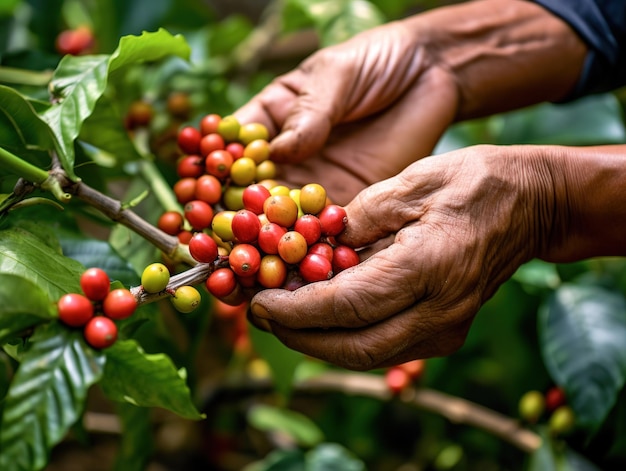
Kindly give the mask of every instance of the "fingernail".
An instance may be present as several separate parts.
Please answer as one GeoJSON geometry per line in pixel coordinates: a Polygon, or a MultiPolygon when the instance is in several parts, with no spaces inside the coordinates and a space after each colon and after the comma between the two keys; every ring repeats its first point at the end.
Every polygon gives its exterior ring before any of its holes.
{"type": "Polygon", "coordinates": [[[271,318],[268,311],[265,307],[258,303],[253,302],[250,308],[253,314],[257,317],[265,319],[271,318]]]}

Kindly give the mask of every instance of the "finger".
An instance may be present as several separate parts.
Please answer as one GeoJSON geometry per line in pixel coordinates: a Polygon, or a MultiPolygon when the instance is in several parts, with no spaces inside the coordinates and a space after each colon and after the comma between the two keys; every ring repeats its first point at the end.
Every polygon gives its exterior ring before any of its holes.
{"type": "Polygon", "coordinates": [[[396,243],[354,267],[343,271],[330,280],[312,283],[294,291],[280,290],[264,290],[255,295],[251,302],[251,311],[254,316],[276,322],[283,326],[294,329],[323,328],[355,328],[377,323],[414,304],[422,297],[425,284],[422,278],[422,260],[415,257],[415,251],[407,248],[401,243],[396,243]]]}

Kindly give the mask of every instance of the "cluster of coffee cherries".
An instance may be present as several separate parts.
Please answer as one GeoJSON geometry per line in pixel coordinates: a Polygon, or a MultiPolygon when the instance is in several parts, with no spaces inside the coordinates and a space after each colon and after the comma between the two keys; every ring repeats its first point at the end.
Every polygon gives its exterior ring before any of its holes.
{"type": "Polygon", "coordinates": [[[532,390],[528,391],[521,397],[518,405],[520,417],[526,422],[530,424],[535,424],[539,422],[543,419],[546,419],[549,432],[554,436],[561,436],[566,435],[574,429],[575,425],[575,415],[570,405],[568,404],[566,395],[563,388],[555,385],[549,388],[544,392],[537,390],[532,390]]]}
{"type": "Polygon", "coordinates": [[[105,271],[96,267],[87,269],[81,276],[80,283],[82,293],[69,293],[64,295],[58,300],[57,305],[59,319],[65,324],[71,327],[83,329],[84,338],[89,345],[98,349],[107,348],[114,344],[118,335],[118,329],[115,322],[129,317],[136,311],[137,303],[135,296],[127,288],[119,288],[111,289],[110,279],[105,271]]]}
{"type": "Polygon", "coordinates": [[[210,114],[203,117],[198,127],[184,126],[178,133],[178,144],[183,154],[177,163],[178,179],[172,188],[184,212],[165,211],[158,220],[157,226],[169,235],[176,235],[181,243],[188,244],[191,256],[199,263],[214,263],[215,268],[206,279],[206,289],[217,298],[226,298],[241,288],[280,288],[293,289],[307,283],[330,279],[335,274],[358,263],[360,258],[355,250],[339,243],[335,238],[345,229],[346,215],[344,208],[331,202],[323,185],[311,183],[298,188],[290,188],[275,182],[276,168],[270,157],[267,129],[260,123],[240,124],[235,117],[210,114]]]}
{"type": "Polygon", "coordinates": [[[201,303],[201,296],[198,290],[192,286],[188,285],[183,285],[173,289],[168,289],[168,285],[170,280],[170,272],[166,265],[156,262],[149,265],[143,270],[141,278],[141,289],[145,292],[151,294],[166,292],[170,295],[170,300],[177,311],[184,313],[191,313],[201,303]]]}

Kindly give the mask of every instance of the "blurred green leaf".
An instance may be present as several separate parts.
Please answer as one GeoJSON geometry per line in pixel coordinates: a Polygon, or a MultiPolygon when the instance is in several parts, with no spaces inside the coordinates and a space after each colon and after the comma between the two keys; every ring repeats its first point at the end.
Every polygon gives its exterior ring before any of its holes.
{"type": "Polygon", "coordinates": [[[137,407],[128,403],[118,403],[116,408],[117,414],[121,421],[122,425],[122,431],[119,451],[113,469],[115,471],[144,471],[149,460],[154,450],[154,443],[152,429],[153,426],[150,408],[137,407]]]}
{"type": "Polygon", "coordinates": [[[55,71],[50,90],[59,102],[41,115],[53,130],[60,143],[59,157],[63,167],[71,178],[76,179],[74,171],[74,141],[78,136],[84,121],[93,113],[96,104],[105,91],[109,76],[127,65],[158,60],[170,55],[177,55],[187,59],[190,53],[189,48],[182,36],[173,36],[163,29],[153,33],[145,32],[138,36],[126,36],[120,39],[119,46],[111,55],[65,56],[55,71]]]}
{"type": "Polygon", "coordinates": [[[233,15],[216,24],[210,29],[209,46],[209,52],[212,56],[230,54],[237,45],[249,35],[253,28],[252,24],[247,18],[242,15],[233,15]]]}
{"type": "Polygon", "coordinates": [[[529,456],[528,471],[601,471],[598,467],[570,448],[565,442],[553,440],[549,435],[546,430],[542,428],[540,432],[542,439],[541,446],[529,456]]]}
{"type": "Polygon", "coordinates": [[[277,449],[272,451],[263,459],[252,463],[246,466],[242,471],[307,471],[305,465],[304,454],[300,449],[290,450],[277,449]]]}
{"type": "Polygon", "coordinates": [[[252,343],[255,351],[259,352],[260,356],[266,360],[271,369],[274,386],[278,392],[288,398],[292,390],[295,371],[303,358],[302,354],[290,349],[283,344],[274,336],[255,328],[251,327],[249,330],[252,343]]]}
{"type": "Polygon", "coordinates": [[[287,435],[297,444],[304,447],[311,447],[319,443],[324,440],[324,436],[322,432],[313,421],[301,413],[288,409],[259,404],[250,407],[247,416],[248,420],[251,425],[261,431],[278,433],[287,435]]]}
{"type": "Polygon", "coordinates": [[[117,342],[107,350],[107,362],[104,373],[103,382],[103,390],[110,399],[131,404],[142,407],[159,407],[175,413],[185,418],[195,420],[203,418],[196,408],[192,401],[189,389],[184,379],[169,357],[163,354],[146,354],[140,346],[133,340],[126,340],[117,342]]]}
{"type": "Polygon", "coordinates": [[[50,299],[57,300],[64,294],[70,292],[80,292],[79,277],[85,269],[81,264],[60,254],[41,239],[29,232],[19,228],[12,228],[0,231],[0,273],[11,274],[25,278],[36,284],[50,299]]]}
{"type": "Polygon", "coordinates": [[[82,413],[88,389],[100,379],[104,362],[104,355],[87,346],[80,331],[72,330],[55,322],[38,327],[22,357],[22,361],[13,379],[6,399],[0,432],[0,470],[39,470],[46,465],[51,448],[63,439],[71,426],[79,419],[82,413]]]}
{"type": "Polygon", "coordinates": [[[580,426],[595,428],[599,426],[615,403],[616,399],[626,380],[626,301],[621,293],[590,285],[563,284],[540,309],[539,322],[539,330],[542,354],[547,368],[556,383],[564,387],[570,404],[575,412],[577,422],[580,426]]]}
{"type": "Polygon", "coordinates": [[[512,277],[515,280],[526,286],[544,289],[555,289],[561,282],[557,269],[555,265],[538,259],[534,259],[519,267],[512,277]]]}
{"type": "Polygon", "coordinates": [[[0,343],[30,327],[55,316],[54,303],[49,300],[45,292],[32,281],[12,274],[0,273],[0,343]],[[19,293],[29,294],[27,296],[19,295],[19,293]]]}
{"type": "Polygon", "coordinates": [[[366,468],[363,462],[358,459],[348,450],[339,444],[335,443],[323,443],[306,453],[306,471],[365,471],[366,468]]]}

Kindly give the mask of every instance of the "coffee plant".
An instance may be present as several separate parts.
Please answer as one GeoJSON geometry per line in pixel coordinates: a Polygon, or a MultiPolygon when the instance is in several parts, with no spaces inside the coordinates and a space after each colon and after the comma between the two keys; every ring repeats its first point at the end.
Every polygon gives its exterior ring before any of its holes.
{"type": "MultiPolygon", "coordinates": [[[[277,179],[277,166],[269,152],[270,134],[260,123],[240,123],[232,114],[276,75],[294,66],[317,47],[337,43],[366,28],[435,6],[440,2],[401,0],[294,0],[254,2],[147,1],[12,0],[0,4],[0,470],[79,469],[370,470],[594,470],[621,469],[626,461],[626,262],[609,257],[558,265],[533,260],[522,267],[480,311],[462,350],[448,357],[414,361],[365,373],[349,372],[287,349],[271,335],[250,327],[245,316],[252,293],[267,288],[292,289],[327,279],[359,263],[359,252],[336,241],[346,222],[346,213],[319,181],[291,186],[277,179]]],[[[546,143],[574,145],[624,142],[623,95],[620,91],[559,105],[545,105],[455,125],[438,144],[435,153],[478,143],[546,143]]]]}

